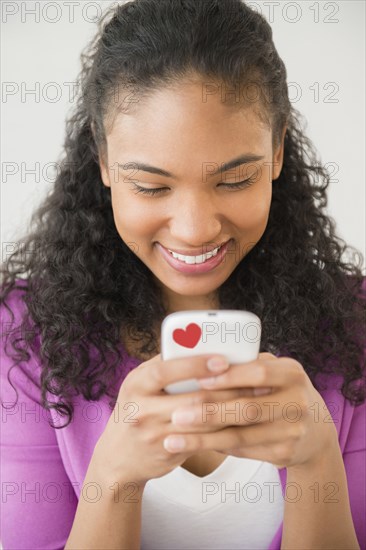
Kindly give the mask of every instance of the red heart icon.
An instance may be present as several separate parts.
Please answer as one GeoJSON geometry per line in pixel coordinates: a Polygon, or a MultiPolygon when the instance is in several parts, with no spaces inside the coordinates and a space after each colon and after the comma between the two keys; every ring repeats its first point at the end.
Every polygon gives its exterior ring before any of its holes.
{"type": "Polygon", "coordinates": [[[173,340],[180,345],[189,348],[194,348],[198,342],[200,338],[201,334],[201,330],[200,326],[194,323],[190,323],[185,329],[175,329],[173,332],[173,340]]]}

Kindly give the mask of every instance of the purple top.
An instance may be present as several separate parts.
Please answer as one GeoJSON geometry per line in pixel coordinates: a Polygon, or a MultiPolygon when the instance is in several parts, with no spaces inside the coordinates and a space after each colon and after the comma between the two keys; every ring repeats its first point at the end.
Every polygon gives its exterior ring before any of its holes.
{"type": "MultiPolygon", "coordinates": [[[[6,376],[13,362],[4,352],[4,336],[1,347],[1,400],[9,409],[1,408],[1,463],[2,485],[1,524],[0,540],[5,550],[16,549],[63,549],[71,530],[81,489],[94,448],[107,423],[111,413],[106,395],[99,402],[89,402],[78,396],[74,398],[75,418],[66,428],[56,430],[50,427],[47,420],[51,415],[55,425],[65,425],[66,417],[58,417],[57,413],[47,411],[40,406],[40,388],[16,367],[11,371],[10,378],[18,393],[18,400],[15,406],[16,394],[6,376]]],[[[366,550],[366,525],[365,480],[366,450],[365,419],[366,402],[355,408],[340,393],[341,377],[321,374],[322,381],[326,381],[328,388],[319,390],[331,414],[338,433],[339,443],[345,466],[353,521],[361,550],[366,550]]],[[[7,300],[15,315],[14,326],[19,326],[25,305],[20,298],[22,290],[15,290],[7,300]]],[[[40,366],[35,356],[28,350],[31,355],[29,362],[22,365],[39,386],[40,366]]],[[[2,332],[6,333],[11,322],[11,315],[5,307],[1,307],[2,332]]],[[[279,550],[281,546],[282,523],[270,544],[269,550],[279,550]]],[[[129,371],[142,361],[129,357],[120,384],[129,371]]],[[[284,495],[287,470],[283,467],[279,472],[284,495]]],[[[47,397],[54,400],[56,396],[47,397]]]]}

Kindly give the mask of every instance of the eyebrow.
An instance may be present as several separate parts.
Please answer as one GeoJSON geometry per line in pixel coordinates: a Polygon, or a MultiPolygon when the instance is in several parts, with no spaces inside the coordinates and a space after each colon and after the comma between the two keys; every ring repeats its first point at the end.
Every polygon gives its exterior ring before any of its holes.
{"type": "MultiPolygon", "coordinates": [[[[226,163],[223,163],[221,167],[212,173],[208,174],[208,178],[214,176],[221,172],[225,172],[226,171],[237,167],[241,165],[246,164],[264,159],[264,156],[253,154],[244,154],[231,160],[226,163]]],[[[117,163],[120,168],[127,170],[129,165],[131,165],[138,170],[147,172],[165,177],[176,179],[176,176],[167,171],[160,168],[156,167],[137,161],[131,161],[126,163],[117,163]]]]}

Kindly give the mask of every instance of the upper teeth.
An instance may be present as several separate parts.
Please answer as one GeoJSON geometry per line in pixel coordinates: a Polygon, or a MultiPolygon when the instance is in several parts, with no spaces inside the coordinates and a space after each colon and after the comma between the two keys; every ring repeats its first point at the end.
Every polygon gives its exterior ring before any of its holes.
{"type": "Polygon", "coordinates": [[[196,256],[186,256],[179,254],[176,253],[168,249],[171,254],[172,254],[174,258],[181,260],[188,264],[198,264],[202,263],[211,258],[211,257],[216,255],[221,247],[217,247],[217,248],[210,252],[209,253],[196,256]]]}

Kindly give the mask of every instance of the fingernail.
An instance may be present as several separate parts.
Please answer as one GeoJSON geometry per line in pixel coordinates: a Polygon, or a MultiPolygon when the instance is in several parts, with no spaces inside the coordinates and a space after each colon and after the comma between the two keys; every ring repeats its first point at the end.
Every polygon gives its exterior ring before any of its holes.
{"type": "Polygon", "coordinates": [[[225,358],[217,357],[211,357],[207,362],[207,366],[209,370],[214,371],[221,371],[229,366],[228,362],[225,358]]]}
{"type": "Polygon", "coordinates": [[[205,378],[197,379],[198,384],[203,388],[210,388],[216,385],[217,377],[208,377],[210,378],[205,378]]]}
{"type": "Polygon", "coordinates": [[[187,409],[187,410],[174,411],[172,415],[172,423],[175,424],[189,424],[194,422],[195,418],[195,411],[191,409],[187,409]]]}
{"type": "Polygon", "coordinates": [[[267,394],[271,393],[271,388],[254,388],[253,393],[256,396],[267,394]]]}
{"type": "Polygon", "coordinates": [[[185,446],[185,440],[183,437],[179,436],[175,436],[173,437],[169,437],[164,439],[164,443],[163,443],[166,450],[179,450],[184,448],[185,446]]]}

